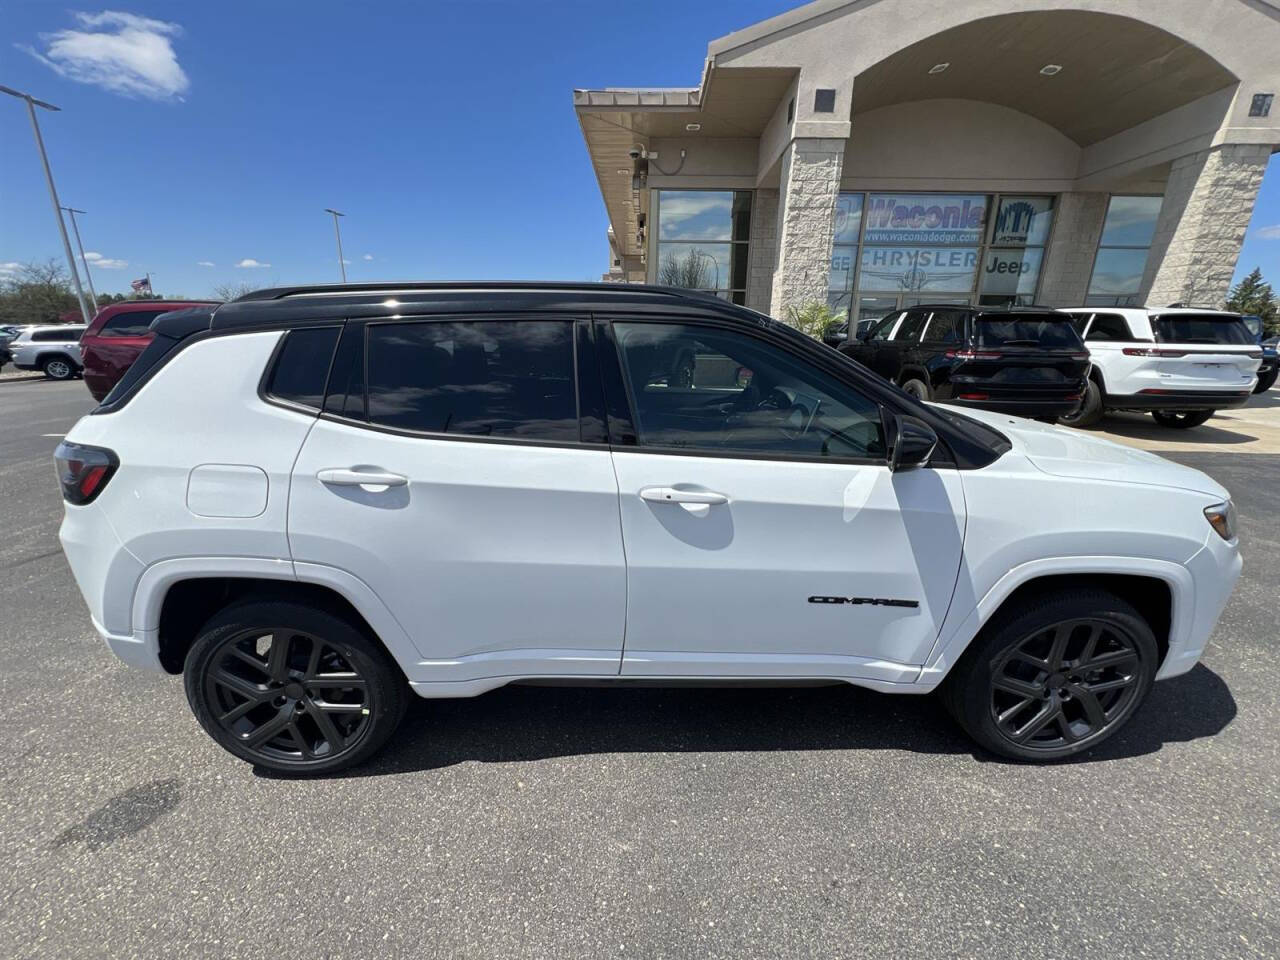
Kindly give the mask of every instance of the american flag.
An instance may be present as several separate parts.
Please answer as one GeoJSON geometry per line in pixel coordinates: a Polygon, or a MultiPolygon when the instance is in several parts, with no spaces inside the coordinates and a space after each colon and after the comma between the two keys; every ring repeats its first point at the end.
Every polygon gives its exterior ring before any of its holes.
{"type": "Polygon", "coordinates": [[[145,290],[148,294],[152,292],[149,275],[143,278],[135,280],[131,282],[131,286],[134,292],[141,292],[145,290]]]}

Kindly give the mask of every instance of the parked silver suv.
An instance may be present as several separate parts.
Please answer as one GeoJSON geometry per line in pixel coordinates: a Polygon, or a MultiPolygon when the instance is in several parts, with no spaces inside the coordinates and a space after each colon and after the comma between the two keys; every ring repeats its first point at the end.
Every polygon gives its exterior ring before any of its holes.
{"type": "Polygon", "coordinates": [[[79,341],[86,328],[82,323],[29,327],[8,345],[15,368],[26,370],[42,370],[47,377],[56,380],[68,380],[79,374],[83,366],[79,341]]]}

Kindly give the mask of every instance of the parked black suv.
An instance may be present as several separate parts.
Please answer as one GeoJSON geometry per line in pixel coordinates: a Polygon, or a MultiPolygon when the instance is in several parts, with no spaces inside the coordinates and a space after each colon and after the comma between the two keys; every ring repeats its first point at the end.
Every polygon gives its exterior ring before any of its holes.
{"type": "Polygon", "coordinates": [[[878,321],[857,340],[843,344],[838,349],[920,399],[941,401],[1028,417],[1053,418],[1075,412],[1081,401],[1090,363],[1088,353],[1068,314],[1041,307],[985,307],[925,304],[892,313],[878,321]]]}

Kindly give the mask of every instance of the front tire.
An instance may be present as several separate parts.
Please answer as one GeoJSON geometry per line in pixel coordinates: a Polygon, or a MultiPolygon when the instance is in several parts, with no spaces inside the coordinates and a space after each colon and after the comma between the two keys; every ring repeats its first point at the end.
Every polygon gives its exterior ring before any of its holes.
{"type": "Polygon", "coordinates": [[[42,371],[47,378],[57,381],[64,381],[73,379],[76,373],[76,367],[71,361],[63,357],[52,357],[45,360],[42,364],[42,371]]]}
{"type": "Polygon", "coordinates": [[[364,761],[383,745],[401,721],[407,705],[406,681],[398,668],[378,642],[338,615],[290,602],[243,602],[220,612],[203,627],[186,658],[183,683],[194,715],[210,736],[230,753],[257,766],[291,776],[328,774],[364,761]]]}
{"type": "Polygon", "coordinates": [[[1149,625],[1131,604],[1108,592],[1094,589],[1074,589],[1033,596],[997,613],[948,676],[942,692],[946,706],[966,732],[989,751],[1014,760],[1037,762],[1060,760],[1091,749],[1115,734],[1134,715],[1149,691],[1157,668],[1158,646],[1149,625]]]}
{"type": "Polygon", "coordinates": [[[1206,411],[1153,411],[1152,415],[1156,422],[1165,427],[1180,429],[1186,429],[1202,425],[1210,419],[1216,411],[1210,410],[1206,411]]]}
{"type": "Polygon", "coordinates": [[[1090,427],[1096,424],[1102,419],[1105,411],[1102,392],[1096,381],[1089,379],[1086,383],[1080,408],[1073,414],[1058,418],[1061,424],[1078,428],[1090,427]]]}
{"type": "Polygon", "coordinates": [[[1253,393],[1256,394],[1262,393],[1274,386],[1278,375],[1280,375],[1280,367],[1277,367],[1259,377],[1258,381],[1254,388],[1253,393]]]}
{"type": "Polygon", "coordinates": [[[924,381],[914,376],[903,381],[900,388],[916,399],[922,401],[928,401],[932,399],[932,392],[928,384],[924,381]]]}

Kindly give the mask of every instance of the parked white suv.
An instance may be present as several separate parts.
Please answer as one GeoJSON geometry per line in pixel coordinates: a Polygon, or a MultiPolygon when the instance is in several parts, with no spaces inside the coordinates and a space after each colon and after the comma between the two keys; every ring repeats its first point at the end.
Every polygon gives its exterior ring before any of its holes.
{"type": "Polygon", "coordinates": [[[1080,411],[1059,421],[1077,427],[1096,424],[1108,410],[1150,411],[1157,422],[1167,427],[1188,428],[1205,423],[1216,410],[1245,405],[1257,382],[1263,352],[1238,313],[1186,308],[1080,308],[1065,308],[1073,317],[1090,353],[1093,368],[1080,411]]]}
{"type": "Polygon", "coordinates": [[[218,307],[172,313],[155,322],[153,342],[98,409],[75,425],[55,454],[66,512],[59,536],[99,633],[127,663],[182,674],[193,712],[215,740],[238,757],[282,772],[324,773],[365,758],[392,734],[411,690],[422,697],[469,697],[511,682],[785,682],[830,679],[896,693],[940,692],[962,726],[989,751],[1024,760],[1058,759],[1095,746],[1127,722],[1156,680],[1184,673],[1196,663],[1242,566],[1227,491],[1203,473],[1066,428],[922,403],[796,330],[705,294],[629,285],[482,285],[271,289],[218,307]]]}
{"type": "Polygon", "coordinates": [[[24,370],[41,370],[52,380],[70,380],[82,370],[82,364],[79,340],[86,328],[83,324],[31,326],[23,330],[8,346],[15,367],[24,370]]]}

